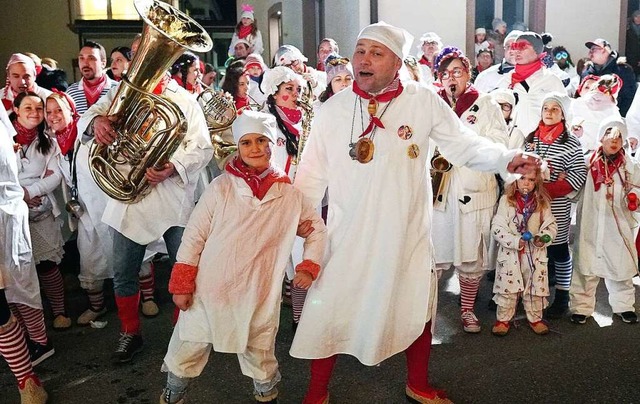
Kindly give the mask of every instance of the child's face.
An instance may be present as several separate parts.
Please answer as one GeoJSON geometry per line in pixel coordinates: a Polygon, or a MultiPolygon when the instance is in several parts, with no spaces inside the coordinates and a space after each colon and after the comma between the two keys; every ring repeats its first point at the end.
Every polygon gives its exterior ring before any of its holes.
{"type": "Polygon", "coordinates": [[[542,112],[542,119],[545,125],[554,125],[560,122],[563,118],[563,114],[562,109],[558,103],[554,101],[548,101],[543,105],[542,112]]]}
{"type": "Polygon", "coordinates": [[[535,187],[536,176],[532,173],[527,173],[517,180],[517,187],[520,193],[524,195],[528,194],[533,191],[534,191],[535,187]]]}
{"type": "Polygon", "coordinates": [[[243,162],[254,169],[261,170],[268,168],[271,156],[270,140],[265,135],[256,133],[248,133],[239,140],[238,149],[239,154],[243,162]]]}
{"type": "Polygon", "coordinates": [[[253,22],[253,20],[251,18],[245,17],[241,19],[242,25],[247,26],[251,25],[253,22]]]}
{"type": "Polygon", "coordinates": [[[622,137],[620,136],[613,137],[605,135],[602,139],[602,145],[604,154],[608,156],[614,155],[622,149],[623,145],[622,137]]]}

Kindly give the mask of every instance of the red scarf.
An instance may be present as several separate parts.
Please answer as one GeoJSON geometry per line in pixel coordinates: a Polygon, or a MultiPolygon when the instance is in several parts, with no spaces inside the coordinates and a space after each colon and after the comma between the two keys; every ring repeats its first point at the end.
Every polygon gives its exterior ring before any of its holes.
{"type": "Polygon", "coordinates": [[[564,131],[565,128],[563,120],[554,125],[547,125],[541,120],[534,136],[539,138],[543,143],[548,144],[553,144],[564,131]]]}
{"type": "Polygon", "coordinates": [[[234,97],[234,98],[236,110],[238,111],[249,106],[249,98],[247,97],[236,97],[238,96],[234,97]]]}
{"type": "Polygon", "coordinates": [[[187,83],[185,87],[183,81],[179,75],[175,75],[171,77],[182,87],[186,89],[189,93],[194,94],[198,94],[203,91],[202,90],[201,86],[199,84],[193,85],[189,83],[187,83]]]}
{"type": "Polygon", "coordinates": [[[8,99],[8,97],[10,93],[13,97],[14,100],[18,94],[14,92],[8,83],[7,82],[7,86],[5,88],[5,96],[6,97],[2,98],[2,103],[6,111],[12,111],[13,105],[13,100],[8,99]]]}
{"type": "Polygon", "coordinates": [[[424,65],[429,66],[427,67],[432,68],[432,65],[430,61],[423,55],[419,60],[418,63],[424,65]]]}
{"type": "Polygon", "coordinates": [[[253,29],[252,25],[247,25],[249,26],[242,25],[238,31],[237,36],[238,34],[238,38],[243,39],[247,37],[252,33],[252,29],[253,29]]]}
{"type": "Polygon", "coordinates": [[[225,170],[232,175],[243,179],[251,189],[254,196],[261,201],[274,183],[279,182],[292,184],[290,178],[281,170],[270,165],[268,168],[260,172],[244,163],[239,156],[235,156],[232,160],[227,163],[225,170]]]}
{"type": "Polygon", "coordinates": [[[537,71],[541,69],[544,65],[541,58],[547,54],[543,52],[539,59],[529,64],[516,64],[514,71],[511,78],[511,83],[509,87],[512,88],[518,83],[524,81],[537,71]]]}
{"type": "Polygon", "coordinates": [[[277,110],[284,124],[291,133],[297,136],[299,135],[299,130],[294,126],[300,122],[302,118],[302,111],[297,108],[292,109],[287,107],[277,106],[276,110],[277,110]]]}
{"type": "MultiPolygon", "coordinates": [[[[456,101],[455,109],[454,110],[458,117],[459,117],[466,111],[475,103],[479,96],[478,91],[470,84],[465,91],[456,101]]],[[[441,88],[438,93],[451,107],[451,102],[448,97],[444,88],[441,88]]]]}
{"type": "Polygon", "coordinates": [[[17,119],[13,121],[13,125],[17,133],[15,137],[15,141],[21,145],[26,146],[30,145],[38,136],[38,128],[37,126],[32,129],[28,129],[19,123],[17,119]]]}
{"type": "Polygon", "coordinates": [[[610,183],[614,180],[612,178],[614,173],[618,172],[619,168],[623,165],[625,161],[624,150],[622,149],[613,156],[605,157],[601,145],[592,156],[590,160],[590,170],[594,183],[594,188],[596,192],[600,189],[601,185],[610,183]]]}
{"type": "MultiPolygon", "coordinates": [[[[389,102],[400,95],[403,91],[403,87],[398,75],[396,74],[394,80],[384,89],[377,95],[372,95],[359,88],[358,84],[354,80],[352,88],[354,93],[360,97],[369,100],[369,105],[389,102]]],[[[370,114],[370,120],[367,127],[359,137],[363,137],[373,131],[374,127],[385,128],[379,117],[370,114]]]]}
{"type": "Polygon", "coordinates": [[[61,150],[62,155],[66,156],[69,151],[73,149],[74,144],[77,137],[77,120],[74,119],[67,127],[55,133],[55,137],[61,150]]]}
{"type": "Polygon", "coordinates": [[[537,202],[534,194],[532,193],[528,194],[525,202],[525,196],[520,193],[517,189],[515,193],[516,205],[516,213],[523,215],[526,208],[527,213],[529,216],[536,210],[537,206],[537,202]]]}
{"type": "Polygon", "coordinates": [[[87,101],[87,107],[90,107],[97,102],[101,95],[101,94],[105,87],[107,82],[107,77],[104,73],[101,78],[92,83],[87,80],[84,77],[82,78],[85,97],[87,101]]]}

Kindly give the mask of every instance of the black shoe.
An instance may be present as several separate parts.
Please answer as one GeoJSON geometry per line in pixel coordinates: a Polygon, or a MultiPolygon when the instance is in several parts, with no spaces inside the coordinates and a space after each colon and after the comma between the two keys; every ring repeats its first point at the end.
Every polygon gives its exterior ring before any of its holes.
{"type": "Polygon", "coordinates": [[[142,351],[143,347],[143,340],[140,334],[135,334],[121,333],[118,345],[115,351],[112,355],[112,360],[116,363],[125,363],[131,361],[134,355],[142,351]]]}
{"type": "Polygon", "coordinates": [[[31,362],[33,367],[34,367],[41,363],[45,360],[54,355],[55,350],[50,340],[49,339],[46,345],[44,345],[27,339],[30,358],[31,362]]]}
{"type": "Polygon", "coordinates": [[[553,302],[546,310],[545,314],[548,319],[558,319],[563,318],[568,309],[569,299],[569,291],[556,289],[555,292],[555,297],[553,302]]]}
{"type": "Polygon", "coordinates": [[[494,282],[495,280],[495,273],[496,273],[495,269],[490,271],[489,271],[486,276],[487,280],[491,282],[494,282]]]}
{"type": "Polygon", "coordinates": [[[298,327],[298,323],[294,321],[292,321],[292,329],[294,336],[296,332],[298,327]]]}
{"type": "Polygon", "coordinates": [[[619,316],[623,322],[629,324],[633,324],[638,323],[638,318],[635,312],[631,311],[625,311],[627,312],[618,313],[614,313],[619,316]]]}
{"type": "Polygon", "coordinates": [[[578,314],[572,314],[570,318],[570,321],[575,324],[579,324],[581,325],[586,324],[587,320],[588,317],[584,315],[578,314]]]}

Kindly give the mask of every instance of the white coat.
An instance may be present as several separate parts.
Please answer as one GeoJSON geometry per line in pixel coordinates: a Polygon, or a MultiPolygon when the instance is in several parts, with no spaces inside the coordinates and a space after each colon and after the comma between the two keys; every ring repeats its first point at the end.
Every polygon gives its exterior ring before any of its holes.
{"type": "Polygon", "coordinates": [[[23,304],[38,309],[42,308],[39,283],[33,258],[28,219],[28,209],[26,204],[23,200],[24,195],[18,179],[18,168],[15,154],[13,150],[13,143],[3,125],[0,125],[0,263],[0,289],[4,289],[8,303],[23,304]]]}
{"type": "Polygon", "coordinates": [[[323,105],[315,119],[294,183],[317,207],[328,189],[330,199],[328,215],[329,245],[322,274],[309,290],[299,325],[290,351],[292,356],[306,359],[323,358],[340,353],[353,355],[364,364],[373,365],[405,349],[420,336],[433,313],[431,309],[436,297],[431,291],[434,266],[431,239],[432,194],[428,166],[429,139],[433,138],[454,164],[490,171],[504,170],[515,153],[478,136],[463,126],[449,106],[432,90],[414,82],[407,82],[403,92],[389,104],[379,104],[379,111],[387,109],[381,119],[386,129],[377,129],[374,138],[375,149],[373,160],[365,164],[351,160],[349,143],[363,132],[368,123],[367,100],[361,102],[353,91],[347,90],[334,95],[323,105]],[[399,129],[405,125],[411,129],[411,136],[404,140],[399,135],[399,129]],[[416,158],[409,158],[408,148],[412,145],[420,150],[416,158]],[[354,107],[356,111],[354,131],[351,135],[354,107]],[[361,113],[366,121],[360,123],[361,113]]]}
{"type": "Polygon", "coordinates": [[[578,138],[584,151],[592,151],[596,149],[600,146],[599,135],[598,131],[601,123],[606,119],[617,117],[622,118],[615,102],[611,100],[610,96],[604,94],[598,91],[591,91],[571,101],[571,126],[578,125],[582,126],[583,132],[582,136],[578,138]]]}
{"type": "Polygon", "coordinates": [[[180,339],[184,341],[212,343],[214,351],[232,353],[244,353],[248,345],[255,349],[268,350],[273,348],[279,323],[280,303],[285,264],[289,257],[299,223],[305,220],[313,220],[314,232],[305,239],[304,258],[321,264],[325,246],[326,229],[321,219],[303,195],[289,184],[275,183],[261,201],[255,197],[243,179],[224,173],[209,184],[193,213],[185,230],[176,261],[198,267],[193,304],[187,311],[181,312],[177,325],[180,339]]]}
{"type": "MultiPolygon", "coordinates": [[[[580,197],[577,208],[576,232],[574,254],[574,259],[575,270],[586,276],[595,276],[616,281],[625,281],[631,279],[637,272],[637,252],[635,246],[635,230],[637,223],[633,217],[633,213],[627,207],[623,185],[621,179],[617,174],[613,176],[613,201],[606,200],[607,187],[604,183],[596,193],[592,174],[588,173],[586,182],[580,197]]],[[[627,181],[633,184],[640,184],[640,163],[634,161],[626,156],[626,164],[619,169],[624,179],[626,170],[628,174],[627,181]]],[[[639,188],[634,188],[633,192],[640,194],[639,188]]]]}
{"type": "MultiPolygon", "coordinates": [[[[560,79],[547,69],[543,67],[531,75],[526,81],[529,87],[528,91],[522,83],[516,84],[513,89],[517,102],[513,109],[512,116],[518,128],[524,133],[525,137],[530,133],[536,129],[540,121],[543,99],[551,92],[555,92],[566,93],[566,89],[560,79]]],[[[515,70],[513,70],[503,75],[497,86],[499,88],[509,88],[511,83],[511,79],[515,70]]]]}
{"type": "MultiPolygon", "coordinates": [[[[212,145],[203,112],[193,96],[181,87],[172,79],[162,94],[178,105],[186,118],[188,128],[184,139],[169,161],[173,164],[177,173],[153,187],[148,195],[137,203],[129,204],[112,199],[108,200],[102,219],[107,224],[126,237],[142,245],[146,245],[159,238],[172,226],[185,226],[194,205],[194,194],[201,170],[211,160],[213,153],[212,145]]],[[[88,135],[86,131],[95,117],[106,114],[118,87],[114,87],[85,113],[78,122],[78,133],[88,135]]],[[[91,138],[84,136],[82,141],[86,143],[91,138]]]]}
{"type": "MultiPolygon", "coordinates": [[[[500,200],[496,214],[492,222],[492,231],[494,238],[499,244],[495,279],[493,292],[497,294],[514,294],[524,292],[527,287],[530,295],[544,297],[549,296],[548,273],[547,264],[548,260],[546,248],[537,248],[531,243],[522,254],[518,251],[519,243],[522,237],[517,227],[517,223],[521,222],[523,218],[522,214],[516,213],[515,207],[509,205],[507,197],[503,196],[500,200]],[[523,277],[523,271],[533,271],[533,276],[523,277]],[[525,279],[530,279],[531,285],[525,285],[525,279]],[[530,257],[524,254],[530,252],[530,257]]],[[[532,214],[527,223],[527,230],[534,236],[550,235],[552,241],[556,234],[557,228],[555,219],[549,206],[541,212],[537,211],[532,214]]]]}
{"type": "MultiPolygon", "coordinates": [[[[454,166],[447,175],[449,184],[442,201],[437,200],[434,209],[432,232],[438,236],[433,238],[436,264],[449,263],[459,267],[462,263],[474,262],[482,258],[486,259],[489,246],[491,242],[490,227],[495,205],[498,199],[498,191],[497,182],[493,173],[475,171],[463,166],[454,166]]],[[[504,146],[508,144],[507,126],[499,106],[489,94],[480,94],[477,100],[459,117],[463,124],[479,135],[504,146]]]]}

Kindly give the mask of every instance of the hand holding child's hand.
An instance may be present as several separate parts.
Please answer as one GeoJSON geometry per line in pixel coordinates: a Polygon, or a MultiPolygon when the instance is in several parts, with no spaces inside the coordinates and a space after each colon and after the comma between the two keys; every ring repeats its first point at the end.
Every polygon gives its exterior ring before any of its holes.
{"type": "Polygon", "coordinates": [[[174,294],[173,297],[173,301],[174,303],[180,310],[185,311],[189,309],[192,306],[193,302],[193,295],[191,294],[174,294]]]}
{"type": "Polygon", "coordinates": [[[304,289],[308,289],[311,285],[313,281],[313,279],[310,273],[306,271],[297,271],[295,274],[293,281],[294,286],[304,289]]]}
{"type": "Polygon", "coordinates": [[[314,230],[311,220],[303,220],[298,226],[296,235],[303,238],[307,238],[314,230]]]}

